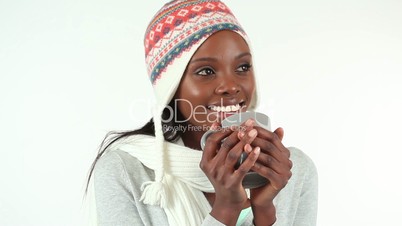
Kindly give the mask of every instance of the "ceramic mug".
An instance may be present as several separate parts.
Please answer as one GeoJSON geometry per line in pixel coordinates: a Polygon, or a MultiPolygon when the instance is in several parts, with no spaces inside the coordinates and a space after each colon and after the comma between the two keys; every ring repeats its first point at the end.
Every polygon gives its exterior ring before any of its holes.
{"type": "MultiPolygon", "coordinates": [[[[221,124],[222,128],[227,128],[233,126],[239,126],[247,120],[251,118],[255,121],[257,125],[271,131],[270,120],[268,116],[262,113],[258,112],[251,111],[247,111],[232,115],[222,120],[221,124]]],[[[252,171],[249,171],[244,178],[242,182],[244,188],[248,188],[248,189],[260,187],[268,183],[268,180],[257,173],[252,171]]],[[[201,141],[201,148],[204,149],[206,141],[209,135],[215,132],[213,130],[209,130],[202,136],[201,141]]],[[[247,157],[247,153],[243,152],[240,157],[235,167],[238,168],[244,161],[247,157]]]]}

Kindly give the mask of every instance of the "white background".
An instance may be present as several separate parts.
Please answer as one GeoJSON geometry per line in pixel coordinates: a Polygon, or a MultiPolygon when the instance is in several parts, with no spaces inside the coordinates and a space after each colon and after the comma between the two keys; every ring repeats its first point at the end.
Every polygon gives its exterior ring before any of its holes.
{"type": "MultiPolygon", "coordinates": [[[[315,161],[319,173],[319,207],[318,226],[357,225],[402,225],[401,143],[402,111],[401,91],[402,61],[402,0],[375,0],[235,1],[227,1],[250,36],[255,52],[255,67],[260,83],[261,111],[269,114],[274,128],[280,126],[285,129],[285,145],[300,147],[315,161]]],[[[28,1],[18,0],[10,1],[0,0],[0,119],[1,137],[0,178],[0,226],[50,225],[81,225],[81,203],[87,172],[103,137],[108,131],[137,128],[150,118],[149,102],[153,93],[146,74],[143,56],[142,37],[148,21],[164,1],[46,0],[28,1]]]]}

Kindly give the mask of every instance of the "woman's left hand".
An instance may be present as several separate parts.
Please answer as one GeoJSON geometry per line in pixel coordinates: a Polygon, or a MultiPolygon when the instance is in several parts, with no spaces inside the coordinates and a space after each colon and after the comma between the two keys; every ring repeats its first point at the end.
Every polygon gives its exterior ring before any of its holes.
{"type": "Polygon", "coordinates": [[[264,222],[264,218],[276,213],[275,208],[273,204],[273,200],[286,185],[292,175],[291,170],[293,164],[290,158],[290,152],[282,143],[284,132],[282,128],[278,128],[273,133],[261,127],[254,126],[259,133],[251,145],[254,147],[261,147],[261,152],[257,161],[253,167],[252,170],[256,172],[260,175],[268,179],[269,182],[264,186],[257,188],[251,189],[250,194],[250,199],[254,214],[256,225],[260,225],[256,221],[264,222]]]}

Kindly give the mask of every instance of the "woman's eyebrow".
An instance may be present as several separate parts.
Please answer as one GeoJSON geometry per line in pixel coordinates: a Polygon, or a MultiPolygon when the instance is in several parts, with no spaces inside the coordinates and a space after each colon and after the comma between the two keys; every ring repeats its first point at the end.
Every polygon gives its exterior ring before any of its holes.
{"type": "Polygon", "coordinates": [[[239,59],[245,56],[250,56],[251,57],[252,56],[250,52],[244,52],[246,53],[242,53],[235,57],[237,59],[239,59]]]}
{"type": "MultiPolygon", "coordinates": [[[[193,63],[205,61],[210,62],[212,61],[213,62],[219,61],[216,58],[212,57],[200,57],[202,58],[197,58],[190,61],[190,64],[193,63]]],[[[243,53],[242,53],[236,56],[235,59],[239,59],[246,56],[251,56],[251,53],[247,52],[243,53]]]]}
{"type": "Polygon", "coordinates": [[[192,63],[194,63],[202,61],[209,61],[207,62],[213,61],[217,61],[217,59],[212,57],[203,57],[201,58],[197,58],[190,61],[190,65],[192,63]]]}

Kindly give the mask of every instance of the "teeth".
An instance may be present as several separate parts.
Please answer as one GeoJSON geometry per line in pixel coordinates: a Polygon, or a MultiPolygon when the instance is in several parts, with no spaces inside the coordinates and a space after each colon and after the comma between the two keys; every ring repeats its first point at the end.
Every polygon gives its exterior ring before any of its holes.
{"type": "Polygon", "coordinates": [[[214,111],[221,112],[234,112],[240,110],[241,107],[240,104],[235,104],[237,105],[221,106],[211,106],[210,109],[214,111]]]}

